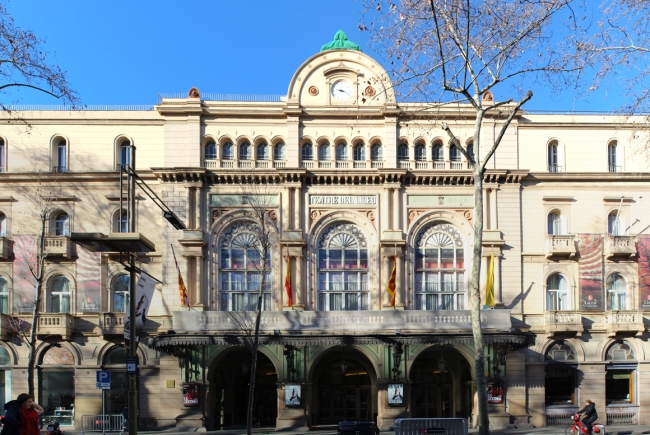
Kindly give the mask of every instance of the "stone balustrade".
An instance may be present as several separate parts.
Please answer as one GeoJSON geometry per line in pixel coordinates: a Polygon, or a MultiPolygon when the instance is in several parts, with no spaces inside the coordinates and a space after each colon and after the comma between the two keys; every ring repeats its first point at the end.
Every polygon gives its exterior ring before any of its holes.
{"type": "Polygon", "coordinates": [[[550,311],[546,313],[545,320],[545,327],[547,335],[551,336],[556,333],[581,333],[584,329],[582,321],[582,314],[577,311],[550,311]]]}
{"type": "Polygon", "coordinates": [[[73,250],[73,244],[68,236],[47,236],[45,242],[45,251],[47,256],[53,257],[55,256],[60,257],[71,258],[73,250]]]}
{"type": "Polygon", "coordinates": [[[639,311],[610,311],[605,314],[605,328],[608,336],[613,337],[620,333],[631,335],[644,331],[645,327],[644,324],[643,313],[639,311]]]}
{"type": "Polygon", "coordinates": [[[41,313],[38,318],[37,334],[39,337],[52,336],[61,336],[63,340],[70,340],[74,332],[75,324],[75,316],[67,313],[41,313]]]}
{"type": "Polygon", "coordinates": [[[553,256],[567,256],[571,258],[576,255],[576,249],[575,236],[571,235],[548,235],[546,238],[545,254],[547,259],[553,256]]]}
{"type": "Polygon", "coordinates": [[[636,236],[621,236],[605,235],[604,254],[607,258],[618,256],[630,257],[637,255],[636,244],[636,236]]]}

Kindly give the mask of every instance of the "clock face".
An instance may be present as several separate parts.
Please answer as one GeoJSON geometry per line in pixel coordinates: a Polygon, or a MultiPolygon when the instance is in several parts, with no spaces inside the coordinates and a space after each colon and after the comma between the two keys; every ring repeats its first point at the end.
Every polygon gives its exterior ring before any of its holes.
{"type": "Polygon", "coordinates": [[[352,95],[352,88],[348,82],[342,81],[338,81],[332,85],[331,90],[332,95],[336,100],[343,101],[348,100],[352,95]]]}

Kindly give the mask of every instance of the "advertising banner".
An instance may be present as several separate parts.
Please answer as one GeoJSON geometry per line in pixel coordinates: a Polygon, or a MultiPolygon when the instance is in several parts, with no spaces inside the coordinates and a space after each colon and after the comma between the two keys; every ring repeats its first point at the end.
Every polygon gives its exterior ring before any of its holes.
{"type": "Polygon", "coordinates": [[[646,234],[639,234],[637,237],[638,263],[639,296],[640,304],[640,309],[645,310],[650,310],[650,235],[646,234]]]}
{"type": "MultiPolygon", "coordinates": [[[[135,297],[136,309],[136,340],[139,340],[139,336],[142,334],[146,321],[150,304],[151,302],[156,285],[156,281],[151,277],[142,271],[136,285],[135,297]]],[[[126,312],[124,328],[124,337],[128,345],[128,340],[130,340],[130,329],[132,320],[130,317],[130,304],[135,301],[130,300],[126,308],[126,312]]]]}
{"type": "Polygon", "coordinates": [[[17,313],[31,313],[33,310],[36,293],[35,281],[31,273],[30,269],[35,268],[37,264],[37,245],[38,237],[31,235],[13,235],[13,250],[15,259],[13,268],[14,308],[17,313]]]}
{"type": "Polygon", "coordinates": [[[290,406],[301,406],[301,385],[295,384],[290,384],[285,386],[285,405],[290,406]]]}
{"type": "Polygon", "coordinates": [[[187,383],[182,385],[183,403],[185,407],[199,407],[199,384],[195,383],[187,383]]]}
{"type": "Polygon", "coordinates": [[[603,243],[602,236],[598,234],[579,234],[579,252],[580,256],[578,260],[580,295],[580,309],[585,310],[603,310],[603,243]]]}
{"type": "Polygon", "coordinates": [[[101,253],[88,251],[79,244],[76,249],[78,254],[77,267],[77,312],[99,312],[101,307],[101,253]]]}
{"type": "Polygon", "coordinates": [[[503,404],[503,382],[500,380],[488,381],[488,403],[497,404],[503,404]]]}

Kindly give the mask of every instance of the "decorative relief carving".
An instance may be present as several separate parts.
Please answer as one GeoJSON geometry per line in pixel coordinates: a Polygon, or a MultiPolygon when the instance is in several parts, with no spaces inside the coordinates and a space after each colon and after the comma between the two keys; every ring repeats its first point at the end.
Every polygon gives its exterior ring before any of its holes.
{"type": "Polygon", "coordinates": [[[212,222],[216,221],[219,218],[230,211],[229,209],[213,209],[212,212],[212,222]]]}
{"type": "Polygon", "coordinates": [[[365,92],[364,92],[366,96],[371,97],[373,97],[376,93],[375,89],[371,86],[367,86],[369,87],[366,87],[365,92]]]}
{"type": "Polygon", "coordinates": [[[313,96],[315,96],[319,94],[319,89],[315,86],[310,86],[308,90],[309,94],[313,96]]]}
{"type": "Polygon", "coordinates": [[[455,210],[456,212],[461,214],[471,223],[472,223],[473,215],[472,210],[466,209],[462,210],[455,210]]]}
{"type": "Polygon", "coordinates": [[[200,98],[200,93],[198,89],[199,88],[193,87],[189,90],[188,94],[188,98],[200,98]]]}
{"type": "Polygon", "coordinates": [[[375,226],[375,212],[374,210],[370,210],[366,212],[367,219],[368,218],[375,226]]]}
{"type": "Polygon", "coordinates": [[[310,214],[310,215],[312,222],[313,223],[317,221],[321,216],[323,212],[322,210],[312,210],[310,214]]]}
{"type": "Polygon", "coordinates": [[[430,210],[420,209],[411,209],[410,211],[409,209],[408,220],[408,225],[411,226],[414,221],[424,213],[430,210]]]}
{"type": "Polygon", "coordinates": [[[276,226],[278,223],[278,214],[276,210],[270,210],[268,211],[267,212],[267,216],[276,226]]]}

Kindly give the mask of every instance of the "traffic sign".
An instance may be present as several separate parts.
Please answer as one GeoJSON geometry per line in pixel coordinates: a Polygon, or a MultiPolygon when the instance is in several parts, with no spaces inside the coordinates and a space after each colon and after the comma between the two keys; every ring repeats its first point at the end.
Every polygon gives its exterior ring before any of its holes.
{"type": "Polygon", "coordinates": [[[99,389],[110,389],[111,379],[111,372],[109,371],[103,371],[101,370],[96,372],[96,388],[99,389]]]}
{"type": "Polygon", "coordinates": [[[137,368],[138,360],[137,356],[127,356],[126,359],[126,370],[128,374],[134,374],[137,372],[137,368]]]}

